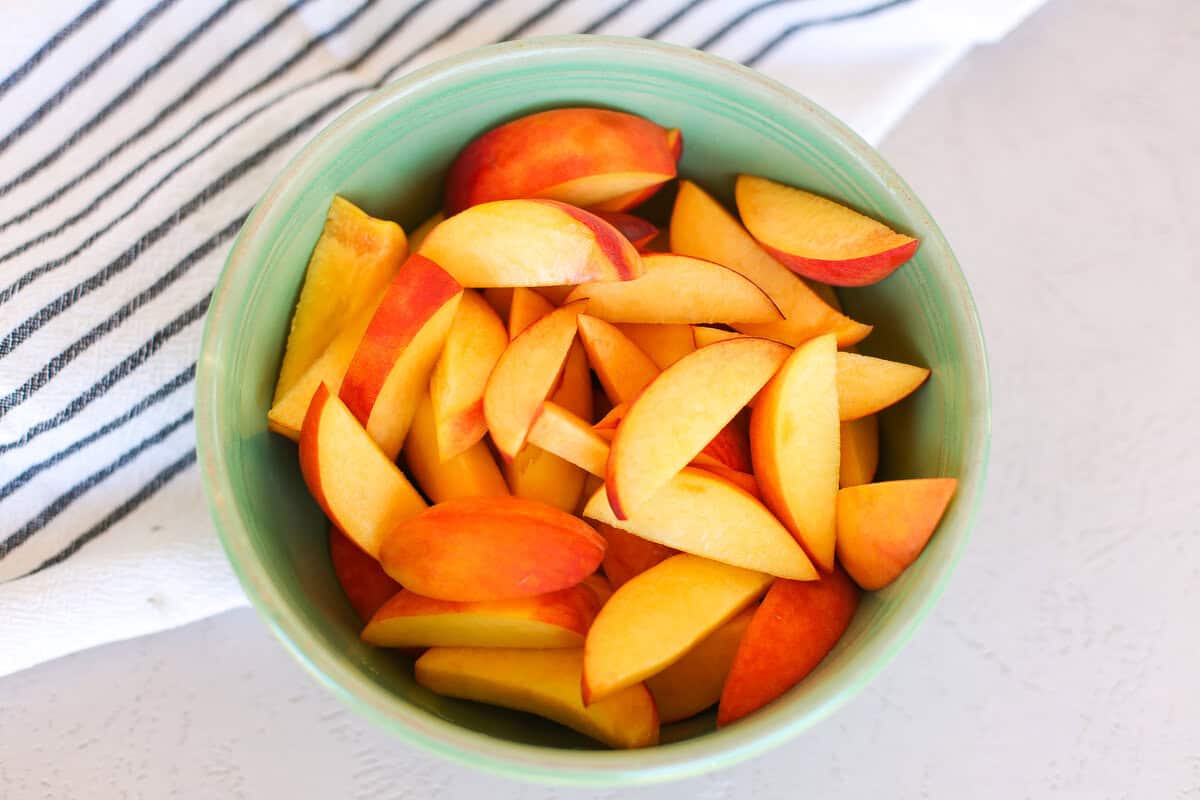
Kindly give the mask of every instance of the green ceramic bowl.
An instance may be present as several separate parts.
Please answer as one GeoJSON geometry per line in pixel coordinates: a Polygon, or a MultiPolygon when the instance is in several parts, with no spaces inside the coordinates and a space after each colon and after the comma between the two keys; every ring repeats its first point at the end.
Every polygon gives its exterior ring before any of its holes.
{"type": "Polygon", "coordinates": [[[244,227],[229,257],[209,310],[197,383],[198,450],[212,512],[230,560],[255,606],[301,663],[348,705],[405,740],[461,762],[520,778],[608,786],[677,778],[723,767],[769,749],[808,728],[859,692],[909,638],[936,601],[962,551],[983,485],[989,434],[989,394],[983,341],[970,293],[948,244],[916,196],[872,148],[812,101],[750,70],[695,51],[640,40],[579,36],[528,40],[485,48],[424,68],[378,91],[343,115],[306,146],[271,185],[244,227]],[[877,326],[862,351],[932,367],[930,383],[882,417],[882,478],[958,476],[961,489],[924,554],[894,585],[866,597],[851,627],[834,651],[794,691],[743,721],[717,732],[712,715],[664,728],[664,745],[643,751],[609,752],[568,730],[531,716],[433,695],[414,684],[409,659],[359,643],[359,623],[335,581],[327,554],[325,521],[303,484],[293,443],[266,431],[266,414],[304,269],[332,196],[339,192],[374,215],[394,219],[411,229],[439,203],[441,177],[458,150],[480,132],[522,114],[564,105],[598,105],[627,110],[682,129],[685,143],[681,172],[729,201],[736,172],[764,175],[839,199],[921,239],[915,260],[876,286],[844,292],[848,313],[877,326]]]}

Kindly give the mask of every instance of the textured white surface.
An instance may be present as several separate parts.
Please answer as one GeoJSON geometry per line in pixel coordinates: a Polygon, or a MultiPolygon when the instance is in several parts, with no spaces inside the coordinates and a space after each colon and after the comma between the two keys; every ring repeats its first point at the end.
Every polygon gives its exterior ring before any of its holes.
{"type": "MultiPolygon", "coordinates": [[[[1193,0],[1057,0],[999,45],[974,52],[900,125],[883,149],[941,221],[968,273],[987,328],[993,370],[995,434],[990,487],[974,540],[938,610],[905,651],[863,695],[814,731],[758,760],[715,776],[620,796],[678,798],[1148,798],[1200,798],[1200,629],[1195,618],[1200,565],[1200,436],[1197,432],[1200,261],[1194,241],[1200,198],[1200,118],[1194,82],[1200,71],[1200,10],[1193,0]]],[[[500,800],[618,796],[523,786],[449,766],[391,740],[343,709],[292,662],[249,610],[241,610],[154,637],[88,651],[0,680],[0,798],[302,798],[485,797],[500,800]]]]}

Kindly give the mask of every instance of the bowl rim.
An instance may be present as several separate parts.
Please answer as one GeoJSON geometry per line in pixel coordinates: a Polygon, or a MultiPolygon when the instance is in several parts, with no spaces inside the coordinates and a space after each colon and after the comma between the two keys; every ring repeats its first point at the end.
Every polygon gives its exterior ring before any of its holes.
{"type": "Polygon", "coordinates": [[[639,38],[579,34],[539,37],[481,47],[434,62],[373,91],[335,119],[302,148],[272,182],[240,230],[221,273],[208,310],[197,368],[195,409],[198,460],[209,509],[228,560],[255,609],[297,661],[344,704],[409,743],[462,764],[516,779],[564,785],[617,787],[680,779],[733,765],[760,754],[806,730],[852,699],[893,660],[937,604],[964,550],[978,514],[986,481],[991,432],[991,396],[986,351],[978,312],[961,269],[942,232],[913,191],[875,149],[829,112],[794,90],[748,67],[690,48],[639,38]],[[800,106],[816,127],[840,143],[868,170],[879,176],[912,213],[922,218],[934,236],[925,238],[922,247],[935,248],[948,277],[947,286],[964,311],[970,335],[963,347],[982,375],[978,402],[969,415],[979,431],[975,452],[967,455],[977,466],[977,479],[969,497],[961,493],[955,502],[968,504],[956,543],[932,581],[922,587],[923,595],[880,635],[884,642],[870,663],[856,665],[825,700],[808,713],[784,719],[748,720],[699,738],[633,751],[563,750],[502,740],[447,721],[370,682],[340,662],[293,611],[258,559],[238,509],[218,435],[217,360],[232,335],[231,327],[217,324],[258,272],[256,254],[267,249],[275,223],[287,212],[276,202],[290,191],[300,175],[352,138],[360,125],[405,94],[452,76],[456,71],[519,58],[526,54],[611,52],[615,49],[653,52],[657,58],[724,75],[780,102],[800,106]]]}

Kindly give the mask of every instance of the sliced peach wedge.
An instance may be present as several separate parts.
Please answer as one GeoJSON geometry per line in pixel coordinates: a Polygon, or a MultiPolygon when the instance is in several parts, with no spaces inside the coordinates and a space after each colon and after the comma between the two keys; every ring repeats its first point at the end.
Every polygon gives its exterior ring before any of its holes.
{"type": "Polygon", "coordinates": [[[515,497],[472,497],[445,501],[393,527],[382,542],[379,559],[387,573],[407,588],[424,596],[444,600],[467,601],[512,599],[557,591],[579,583],[601,564],[605,546],[603,538],[579,518],[543,503],[515,497]]]}
{"type": "Polygon", "coordinates": [[[406,234],[396,223],[371,217],[344,198],[335,196],[329,208],[324,227],[310,257],[298,303],[293,317],[274,397],[277,402],[320,356],[344,324],[363,307],[376,302],[407,254],[406,234]]]}
{"type": "Polygon", "coordinates": [[[645,387],[658,376],[660,369],[636,344],[612,324],[587,314],[581,314],[577,319],[578,331],[590,363],[611,402],[615,404],[632,401],[645,387]]]}
{"type": "Polygon", "coordinates": [[[414,480],[427,497],[434,503],[465,497],[485,497],[508,496],[509,489],[487,443],[479,440],[456,455],[443,459],[438,446],[432,404],[427,393],[420,401],[403,448],[405,462],[414,480]]]}
{"type": "Polygon", "coordinates": [[[484,415],[494,443],[507,460],[513,459],[524,444],[530,428],[542,404],[554,389],[576,336],[578,315],[583,312],[584,304],[574,303],[555,310],[535,322],[513,339],[499,359],[489,378],[484,396],[484,415]]]}
{"type": "Polygon", "coordinates": [[[483,397],[488,378],[508,343],[509,339],[504,323],[490,305],[474,290],[466,290],[463,295],[445,340],[444,346],[430,379],[430,391],[438,451],[441,459],[450,459],[480,441],[488,430],[483,411],[483,397]]]}
{"type": "Polygon", "coordinates": [[[548,401],[543,404],[529,433],[529,443],[564,459],[593,475],[603,476],[610,451],[609,443],[593,429],[586,421],[555,403],[548,401]]]}
{"type": "Polygon", "coordinates": [[[848,627],[858,606],[861,593],[843,571],[837,569],[818,580],[805,582],[786,580],[774,581],[741,639],[721,695],[717,721],[718,726],[729,724],[764,706],[794,686],[817,666],[834,646],[848,627]]]}
{"type": "Polygon", "coordinates": [[[665,369],[695,349],[694,339],[689,325],[680,324],[622,323],[617,325],[618,329],[652,359],[660,369],[665,369]]]}
{"type": "Polygon", "coordinates": [[[840,450],[836,366],[837,344],[833,334],[825,334],[797,347],[762,392],[754,407],[750,427],[754,472],[766,503],[793,534],[817,566],[826,571],[833,570],[835,550],[835,515],[838,487],[840,450]]]}
{"type": "Polygon", "coordinates": [[[357,614],[364,622],[370,619],[380,607],[403,588],[388,576],[376,559],[362,550],[344,533],[335,526],[331,526],[329,532],[329,552],[334,573],[347,598],[357,614]]]}
{"type": "Polygon", "coordinates": [[[919,556],[934,532],[956,489],[957,482],[953,477],[879,482],[845,488],[838,492],[837,503],[838,559],[857,584],[866,590],[877,590],[890,584],[919,556]]]}
{"type": "Polygon", "coordinates": [[[761,245],[785,266],[811,279],[835,286],[865,286],[883,279],[913,256],[918,246],[918,241],[858,212],[824,197],[760,177],[741,174],[736,181],[736,198],[739,212],[747,229],[761,245]]]}
{"type": "Polygon", "coordinates": [[[395,526],[421,513],[428,506],[402,472],[379,447],[341,401],[322,383],[315,393],[302,426],[299,449],[301,471],[308,488],[329,519],[363,551],[374,558],[378,558],[383,541],[395,526]]]}
{"type": "Polygon", "coordinates": [[[612,110],[582,107],[557,109],[528,115],[499,126],[476,138],[459,154],[452,165],[446,183],[446,209],[451,214],[481,203],[516,198],[549,198],[580,206],[622,212],[648,197],[658,186],[674,177],[682,143],[677,130],[668,130],[640,116],[612,110]]]}
{"type": "Polygon", "coordinates": [[[642,505],[626,520],[618,519],[609,505],[604,487],[593,495],[584,508],[584,516],[669,547],[735,566],[799,580],[815,580],[819,573],[790,533],[758,499],[723,478],[704,469],[687,467],[673,477],[653,495],[653,502],[642,505]]]}
{"type": "Polygon", "coordinates": [[[856,420],[874,413],[894,404],[914,392],[930,376],[930,370],[926,368],[856,353],[840,352],[837,359],[837,377],[840,417],[844,421],[856,420]]]}
{"type": "Polygon", "coordinates": [[[782,312],[784,319],[763,323],[736,323],[735,327],[747,334],[775,339],[794,346],[822,333],[831,332],[837,334],[839,346],[845,347],[861,341],[871,331],[871,327],[852,320],[828,305],[798,276],[769,255],[728,211],[696,184],[681,180],[671,220],[670,243],[673,252],[713,261],[737,271],[769,294],[782,312]]]}
{"type": "Polygon", "coordinates": [[[651,496],[686,465],[726,426],[772,377],[791,351],[787,346],[766,339],[740,338],[700,348],[661,373],[633,402],[617,428],[607,469],[606,484],[609,501],[618,518],[625,519],[638,512],[651,496]]]}
{"type": "Polygon", "coordinates": [[[679,554],[671,557],[631,579],[618,589],[600,611],[588,632],[585,647],[582,685],[584,704],[590,704],[659,672],[681,657],[692,647],[759,597],[773,581],[772,576],[687,554],[679,554]]]}
{"type": "Polygon", "coordinates": [[[841,454],[839,468],[839,486],[843,488],[873,482],[879,459],[879,433],[878,416],[870,415],[852,421],[842,422],[840,428],[841,454]]]}
{"type": "Polygon", "coordinates": [[[610,224],[591,213],[567,204],[549,200],[503,200],[477,205],[448,218],[432,230],[425,239],[419,252],[443,266],[464,286],[476,288],[530,286],[551,286],[599,281],[623,281],[638,277],[643,271],[640,257],[635,247],[610,224]]]}
{"type": "Polygon", "coordinates": [[[393,459],[399,453],[418,402],[423,395],[456,313],[464,289],[445,270],[425,257],[415,255],[410,257],[396,274],[371,320],[348,365],[339,390],[339,396],[385,452],[393,459]]]}
{"type": "Polygon", "coordinates": [[[580,649],[446,648],[431,648],[415,662],[415,678],[418,684],[438,694],[496,705],[542,716],[614,747],[623,749],[652,746],[659,741],[659,723],[653,699],[644,685],[635,685],[585,707],[580,694],[583,653],[580,649]]]}
{"type": "Polygon", "coordinates": [[[741,640],[753,616],[754,608],[742,612],[715,630],[689,650],[686,654],[662,671],[646,679],[645,683],[654,698],[662,725],[689,718],[714,705],[720,700],[724,684],[730,671],[741,640]]]}
{"type": "Polygon", "coordinates": [[[632,323],[769,322],[781,319],[782,314],[769,295],[751,281],[730,268],[705,260],[672,254],[648,254],[642,258],[644,274],[633,280],[583,283],[572,291],[566,301],[587,300],[587,313],[608,321],[632,323]]]}
{"type": "Polygon", "coordinates": [[[507,600],[460,602],[433,599],[405,590],[394,595],[375,612],[360,635],[364,642],[385,647],[463,647],[580,648],[598,608],[597,598],[592,589],[581,584],[558,591],[530,597],[507,600]]]}

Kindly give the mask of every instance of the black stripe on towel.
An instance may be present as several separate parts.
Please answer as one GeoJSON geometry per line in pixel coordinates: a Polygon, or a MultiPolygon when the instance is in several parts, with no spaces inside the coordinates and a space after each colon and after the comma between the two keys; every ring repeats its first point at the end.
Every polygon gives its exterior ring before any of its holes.
{"type": "Polygon", "coordinates": [[[753,67],[771,52],[796,34],[806,29],[830,25],[865,18],[904,4],[911,2],[911,0],[888,0],[890,1],[848,13],[803,21],[792,24],[775,37],[762,46],[758,51],[744,60],[745,65],[753,67]]]}
{"type": "Polygon", "coordinates": [[[30,466],[0,489],[0,501],[4,500],[46,469],[52,467],[106,435],[120,428],[179,389],[191,383],[194,378],[196,365],[193,363],[122,413],[89,434],[79,439],[47,458],[30,466]]]}
{"type": "Polygon", "coordinates": [[[54,95],[47,100],[0,140],[0,154],[14,142],[60,104],[67,97],[87,81],[104,64],[138,36],[152,21],[172,6],[178,0],[160,0],[160,2],[150,9],[94,59],[61,87],[54,95]]]}
{"type": "Polygon", "coordinates": [[[178,429],[192,420],[194,411],[188,410],[123,453],[116,459],[77,483],[46,506],[24,525],[0,542],[0,559],[2,559],[42,529],[85,493],[130,463],[147,449],[161,442],[178,429]]]}
{"type": "Polygon", "coordinates": [[[9,90],[23,79],[54,50],[108,4],[111,0],[96,0],[50,38],[22,64],[0,82],[0,99],[4,96],[9,90]]]}
{"type": "Polygon", "coordinates": [[[135,494],[74,540],[57,554],[47,559],[24,577],[34,574],[63,561],[73,555],[85,545],[105,532],[115,524],[134,511],[167,484],[178,474],[196,462],[196,452],[191,448],[188,452],[158,473],[153,479],[142,486],[135,494]]]}

